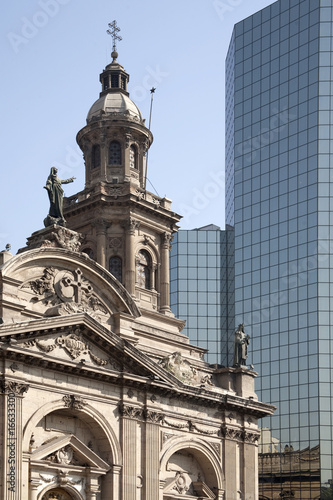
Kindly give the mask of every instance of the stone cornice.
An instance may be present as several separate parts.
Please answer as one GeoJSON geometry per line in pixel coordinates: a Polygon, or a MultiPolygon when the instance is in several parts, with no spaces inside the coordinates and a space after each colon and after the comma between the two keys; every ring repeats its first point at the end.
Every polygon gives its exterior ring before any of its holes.
{"type": "Polygon", "coordinates": [[[275,409],[272,405],[264,404],[249,398],[243,398],[229,393],[223,394],[211,391],[209,387],[191,386],[183,383],[176,377],[154,362],[130,343],[108,330],[95,320],[85,313],[73,314],[73,315],[39,319],[14,325],[1,325],[0,330],[0,340],[3,340],[0,353],[3,356],[16,361],[22,361],[62,371],[126,386],[139,387],[168,397],[185,399],[191,404],[201,404],[221,410],[229,409],[244,414],[250,414],[259,418],[265,416],[273,414],[275,409]],[[30,351],[16,341],[36,338],[52,334],[62,334],[74,326],[81,329],[81,333],[87,335],[92,343],[101,348],[112,357],[116,357],[119,363],[131,369],[123,372],[108,369],[104,366],[86,365],[76,361],[57,358],[50,353],[30,351]]]}

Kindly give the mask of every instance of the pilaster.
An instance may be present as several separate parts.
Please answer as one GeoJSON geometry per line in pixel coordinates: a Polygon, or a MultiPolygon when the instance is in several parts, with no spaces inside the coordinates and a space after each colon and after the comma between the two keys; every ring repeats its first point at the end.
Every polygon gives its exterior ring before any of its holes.
{"type": "Polygon", "coordinates": [[[9,380],[2,380],[1,385],[2,397],[6,398],[3,407],[4,414],[3,417],[3,431],[5,438],[3,442],[3,485],[3,491],[1,497],[4,500],[22,500],[22,470],[21,466],[22,460],[22,401],[24,393],[27,392],[29,385],[9,380]]]}
{"type": "Polygon", "coordinates": [[[147,414],[145,449],[146,450],[145,457],[145,489],[144,496],[145,500],[158,500],[160,492],[159,469],[159,451],[160,447],[159,438],[159,425],[149,422],[149,413],[147,414]]]}
{"type": "Polygon", "coordinates": [[[136,491],[137,469],[136,451],[137,443],[137,424],[136,420],[129,418],[123,416],[122,423],[123,458],[122,492],[122,500],[136,500],[136,491]]]}

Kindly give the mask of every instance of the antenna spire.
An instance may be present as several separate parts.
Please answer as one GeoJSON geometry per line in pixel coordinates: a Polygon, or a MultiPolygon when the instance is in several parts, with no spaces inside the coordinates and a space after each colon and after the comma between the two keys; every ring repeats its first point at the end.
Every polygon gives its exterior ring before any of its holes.
{"type": "MultiPolygon", "coordinates": [[[[151,97],[150,107],[149,126],[149,131],[151,127],[152,110],[153,106],[153,97],[156,90],[157,89],[153,87],[150,89],[151,97]]],[[[146,157],[145,173],[144,182],[144,189],[146,189],[147,178],[148,168],[148,154],[149,150],[147,150],[146,157]]]]}
{"type": "Polygon", "coordinates": [[[120,32],[120,28],[117,25],[116,19],[115,21],[114,19],[112,23],[108,23],[109,28],[106,32],[112,37],[113,41],[113,53],[117,53],[116,48],[116,44],[117,40],[120,41],[122,40],[122,37],[117,34],[118,33],[120,32]]]}

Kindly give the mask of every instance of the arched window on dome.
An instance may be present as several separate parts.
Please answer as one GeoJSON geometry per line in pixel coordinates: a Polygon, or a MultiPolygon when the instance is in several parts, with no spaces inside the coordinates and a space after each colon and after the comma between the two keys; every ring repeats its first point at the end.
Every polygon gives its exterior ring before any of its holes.
{"type": "Polygon", "coordinates": [[[101,158],[100,145],[96,144],[92,147],[91,166],[92,169],[100,167],[101,163],[101,158]]]}
{"type": "Polygon", "coordinates": [[[109,165],[121,165],[121,146],[119,142],[117,141],[111,141],[109,145],[109,165]]]}
{"type": "Polygon", "coordinates": [[[145,250],[140,250],[138,253],[137,276],[137,282],[139,287],[147,289],[151,289],[151,276],[152,260],[150,254],[145,250]]]}
{"type": "Polygon", "coordinates": [[[109,270],[112,275],[119,281],[122,282],[122,260],[119,256],[114,256],[109,259],[109,270]]]}
{"type": "Polygon", "coordinates": [[[137,149],[135,145],[131,145],[130,148],[129,153],[130,163],[130,167],[136,169],[138,168],[137,155],[137,149]]]}

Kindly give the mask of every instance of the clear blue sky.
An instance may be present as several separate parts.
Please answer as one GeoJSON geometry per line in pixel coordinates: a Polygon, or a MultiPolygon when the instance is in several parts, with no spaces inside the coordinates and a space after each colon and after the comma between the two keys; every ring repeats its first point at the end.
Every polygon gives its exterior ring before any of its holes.
{"type": "MultiPolygon", "coordinates": [[[[224,62],[234,24],[273,2],[265,0],[112,0],[16,0],[4,4],[0,21],[1,37],[2,115],[0,194],[1,223],[0,228],[0,251],[10,242],[14,253],[25,245],[26,239],[32,232],[42,229],[49,206],[47,194],[43,188],[51,166],[57,166],[61,178],[76,177],[75,183],[66,185],[65,193],[68,197],[84,188],[84,167],[81,153],[76,144],[76,134],[84,126],[88,109],[98,97],[100,91],[99,74],[111,60],[112,40],[106,33],[108,23],[116,19],[123,39],[118,45],[119,61],[130,74],[129,91],[145,118],[149,119],[150,87],[156,87],[151,128],[154,135],[154,141],[149,154],[148,177],[160,196],[166,195],[173,200],[173,209],[184,216],[180,228],[188,229],[212,223],[224,227],[224,62]]],[[[154,192],[149,182],[147,188],[154,192]]]]}

